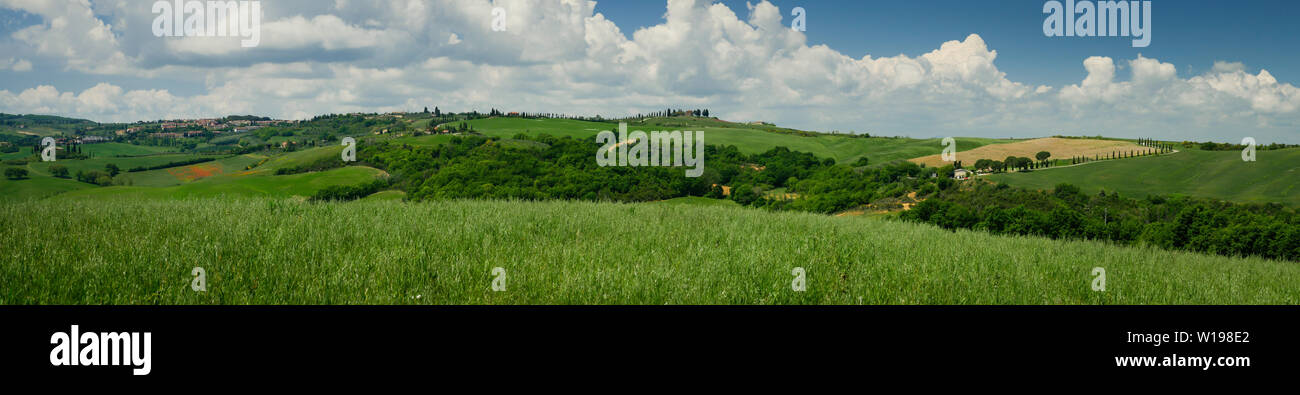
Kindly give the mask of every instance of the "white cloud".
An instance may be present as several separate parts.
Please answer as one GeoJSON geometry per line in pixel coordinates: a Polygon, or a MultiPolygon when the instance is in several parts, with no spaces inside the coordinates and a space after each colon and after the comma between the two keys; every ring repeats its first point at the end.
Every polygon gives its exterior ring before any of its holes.
{"type": "MultiPolygon", "coordinates": [[[[373,2],[288,0],[265,3],[260,48],[240,49],[237,39],[152,37],[148,4],[123,1],[70,1],[0,0],[0,6],[21,9],[41,16],[45,22],[14,33],[18,46],[11,53],[45,63],[64,64],[69,70],[160,81],[160,86],[129,91],[107,82],[74,94],[45,85],[16,93],[0,89],[0,101],[9,111],[54,113],[110,121],[252,113],[292,118],[351,111],[415,110],[434,105],[450,110],[504,108],[512,110],[621,115],[673,107],[704,107],[728,120],[763,120],[817,130],[854,130],[889,135],[940,136],[944,135],[1037,136],[1064,133],[1192,139],[1237,139],[1232,133],[1248,131],[1256,138],[1299,141],[1300,91],[1263,70],[1251,75],[1243,64],[1221,61],[1201,76],[1179,77],[1176,66],[1141,56],[1127,61],[1095,56],[1081,60],[1082,81],[1061,87],[1026,85],[998,69],[996,45],[976,34],[943,43],[922,56],[851,57],[823,45],[808,45],[805,35],[789,28],[781,10],[766,1],[748,5],[746,19],[724,5],[702,0],[668,0],[662,24],[627,32],[595,11],[595,2],[580,0],[398,0],[377,7],[373,2]],[[162,81],[184,81],[202,86],[201,93],[175,97],[162,81]],[[491,31],[492,7],[507,9],[506,32],[491,31]]],[[[17,70],[19,60],[5,66],[17,70]]]]}

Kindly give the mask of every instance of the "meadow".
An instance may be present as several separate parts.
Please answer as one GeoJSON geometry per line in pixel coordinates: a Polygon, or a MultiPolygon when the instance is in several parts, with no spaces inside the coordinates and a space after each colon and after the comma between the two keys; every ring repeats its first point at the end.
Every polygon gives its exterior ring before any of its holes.
{"type": "Polygon", "coordinates": [[[91,188],[96,186],[74,180],[58,178],[47,176],[29,174],[28,178],[20,180],[11,180],[5,177],[0,177],[0,201],[10,200],[15,201],[43,199],[66,192],[91,188]]]}
{"type": "Polygon", "coordinates": [[[305,199],[311,197],[324,188],[341,185],[348,186],[366,183],[384,175],[383,171],[368,167],[354,166],[334,169],[326,171],[286,175],[275,175],[268,171],[242,172],[220,177],[213,177],[169,187],[116,186],[75,190],[53,196],[51,199],[64,201],[93,199],[126,198],[179,199],[194,197],[229,197],[252,196],[305,199]]]}
{"type": "Polygon", "coordinates": [[[259,155],[237,155],[209,162],[192,165],[140,172],[122,173],[114,180],[122,184],[131,186],[160,187],[174,186],[207,178],[244,172],[245,168],[266,157],[259,155]]]}
{"type": "Polygon", "coordinates": [[[33,201],[0,205],[0,304],[1005,304],[1300,304],[1300,265],[1255,259],[1237,259],[1086,242],[998,236],[966,231],[950,232],[926,225],[852,217],[840,217],[685,204],[621,204],[578,202],[481,201],[309,203],[289,200],[228,198],[169,201],[146,199],[102,199],[91,201],[33,201]],[[194,266],[206,269],[207,292],[194,292],[190,288],[194,266]],[[794,267],[805,267],[807,292],[794,292],[791,287],[794,267]],[[1091,290],[1093,267],[1106,268],[1106,292],[1091,290]],[[505,268],[505,292],[492,291],[495,267],[505,268]]]}
{"type": "Polygon", "coordinates": [[[1296,207],[1300,204],[1300,150],[1295,148],[1271,151],[1257,151],[1257,162],[1243,162],[1239,151],[1206,151],[1187,149],[1168,155],[1086,163],[1085,165],[1039,170],[1027,173],[994,174],[986,177],[993,181],[1026,188],[1048,190],[1061,183],[1074,184],[1087,193],[1095,194],[1101,191],[1118,192],[1123,196],[1139,198],[1151,195],[1185,195],[1248,203],[1282,203],[1296,207]]]}
{"type": "Polygon", "coordinates": [[[80,171],[105,171],[107,164],[115,164],[123,174],[134,168],[141,167],[145,168],[206,158],[217,159],[224,158],[220,156],[185,154],[161,154],[157,155],[130,157],[97,157],[80,160],[60,160],[53,162],[31,162],[27,167],[37,173],[46,175],[50,174],[49,168],[53,165],[60,165],[66,167],[73,176],[80,171]]]}
{"type": "Polygon", "coordinates": [[[86,144],[81,146],[82,152],[92,158],[142,156],[166,153],[179,153],[180,149],[172,147],[153,146],[145,145],[136,145],[123,143],[109,142],[110,143],[86,144]]]}
{"type": "Polygon", "coordinates": [[[33,149],[30,147],[21,146],[17,152],[7,153],[0,153],[0,160],[20,159],[31,156],[33,149]]]}

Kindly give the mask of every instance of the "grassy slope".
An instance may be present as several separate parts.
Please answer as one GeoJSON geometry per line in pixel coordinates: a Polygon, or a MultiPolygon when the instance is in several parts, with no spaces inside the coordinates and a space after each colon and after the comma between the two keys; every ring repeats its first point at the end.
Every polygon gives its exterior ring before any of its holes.
{"type": "Polygon", "coordinates": [[[177,186],[157,188],[151,187],[110,187],[80,190],[57,195],[53,199],[60,200],[97,199],[119,197],[177,199],[195,197],[225,197],[248,196],[285,197],[309,197],[325,187],[337,185],[358,185],[369,181],[381,175],[381,171],[373,168],[357,166],[334,169],[330,171],[277,176],[265,172],[222,176],[209,178],[177,186]]]}
{"type": "Polygon", "coordinates": [[[115,164],[123,173],[135,167],[150,167],[202,158],[221,158],[221,156],[208,156],[189,154],[165,154],[159,155],[121,158],[99,157],[82,160],[59,160],[55,162],[34,162],[28,165],[31,170],[41,174],[50,174],[48,169],[51,165],[58,164],[67,167],[71,175],[75,175],[79,171],[105,171],[106,164],[115,164]]]}
{"type": "Polygon", "coordinates": [[[89,144],[83,145],[81,148],[84,153],[92,157],[100,158],[105,157],[132,156],[137,156],[150,155],[162,153],[174,153],[179,152],[179,149],[171,147],[149,146],[110,142],[111,143],[89,144]]]}
{"type": "Polygon", "coordinates": [[[380,191],[358,200],[362,202],[383,201],[399,201],[405,198],[406,194],[404,192],[396,190],[387,190],[383,191],[380,191]]]}
{"type": "Polygon", "coordinates": [[[19,128],[0,125],[0,133],[16,135],[25,135],[30,134],[45,137],[57,136],[71,132],[71,131],[55,127],[47,126],[31,126],[24,128],[19,128]]]}
{"type": "Polygon", "coordinates": [[[1258,151],[1258,162],[1248,163],[1241,161],[1241,153],[1236,151],[1202,151],[1192,149],[1170,155],[1097,162],[1085,165],[1023,173],[1000,174],[989,176],[991,180],[1028,188],[1049,189],[1060,183],[1071,183],[1090,193],[1096,193],[1100,190],[1117,191],[1127,197],[1142,197],[1151,194],[1168,195],[1179,194],[1242,202],[1277,202],[1300,207],[1300,149],[1269,151],[1258,151]]]}
{"type": "Polygon", "coordinates": [[[0,160],[21,159],[32,155],[32,148],[28,147],[18,147],[20,148],[18,152],[8,153],[0,153],[0,160]]]}
{"type": "MultiPolygon", "coordinates": [[[[783,146],[795,151],[808,152],[823,158],[833,158],[840,163],[851,163],[865,155],[875,164],[908,159],[940,153],[943,148],[940,139],[852,138],[846,136],[826,135],[811,137],[769,132],[760,127],[749,128],[744,125],[702,120],[685,122],[690,123],[700,122],[699,126],[682,127],[679,123],[666,127],[654,125],[643,126],[629,125],[629,131],[676,130],[684,129],[705,131],[705,144],[720,145],[734,145],[744,153],[760,153],[778,146],[783,146]],[[723,128],[715,125],[730,125],[723,128]]],[[[558,119],[493,118],[469,121],[475,129],[486,135],[504,138],[509,138],[521,133],[536,135],[544,133],[559,137],[592,138],[602,130],[617,130],[617,124],[558,119]]],[[[984,145],[1011,142],[1007,140],[980,138],[957,138],[958,146],[961,150],[975,149],[984,145]]]]}
{"type": "Polygon", "coordinates": [[[254,173],[273,173],[276,169],[307,166],[327,158],[340,158],[344,147],[340,146],[328,146],[302,150],[287,153],[273,157],[264,164],[254,169],[254,173]]]}
{"type": "Polygon", "coordinates": [[[45,198],[66,192],[90,188],[95,186],[69,179],[62,179],[48,176],[29,173],[29,178],[21,180],[10,180],[0,176],[0,201],[11,200],[25,200],[45,198]]]}
{"type": "Polygon", "coordinates": [[[113,304],[304,304],[505,303],[666,304],[1213,304],[1300,303],[1300,266],[1256,259],[1237,259],[1081,242],[943,231],[926,225],[735,208],[681,205],[454,201],[419,204],[380,201],[337,204],[316,204],[270,199],[206,199],[175,201],[109,199],[93,201],[2,203],[0,209],[0,304],[113,304]],[[207,269],[208,293],[194,293],[188,288],[195,265],[207,269]],[[792,268],[806,267],[808,292],[791,292],[792,268]],[[1092,267],[1107,268],[1107,292],[1090,290],[1092,267]],[[491,292],[493,267],[505,267],[507,292],[491,292]]]}
{"type": "MultiPolygon", "coordinates": [[[[1103,156],[1126,152],[1145,152],[1152,149],[1132,142],[1109,139],[1043,138],[1006,144],[988,145],[968,150],[958,145],[960,151],[957,159],[964,163],[973,164],[982,159],[1001,161],[1010,156],[1036,158],[1037,153],[1045,151],[1050,153],[1052,158],[1069,160],[1073,156],[1093,157],[1097,155],[1103,156]]],[[[915,163],[921,163],[937,167],[945,165],[941,153],[909,160],[915,163]]]]}
{"type": "Polygon", "coordinates": [[[121,173],[116,180],[131,186],[163,187],[180,185],[190,181],[181,180],[187,176],[192,177],[196,170],[215,172],[214,176],[234,174],[243,171],[246,167],[259,161],[262,157],[255,155],[238,155],[214,161],[187,166],[131,173],[121,173]],[[178,178],[177,174],[183,176],[178,178]]]}
{"type": "MultiPolygon", "coordinates": [[[[245,167],[263,159],[261,155],[242,155],[196,165],[205,167],[220,166],[220,174],[184,183],[167,170],[184,171],[184,167],[134,173],[122,172],[118,181],[130,180],[129,186],[99,187],[70,180],[57,179],[48,176],[49,163],[31,163],[28,167],[32,175],[30,180],[0,182],[0,199],[19,200],[47,198],[68,199],[90,199],[112,197],[153,198],[173,199],[192,197],[233,196],[308,197],[328,186],[362,184],[382,175],[382,171],[368,167],[356,166],[321,172],[275,176],[275,169],[311,164],[322,158],[338,156],[343,148],[331,146],[299,151],[277,156],[251,171],[244,171],[245,167]]],[[[86,160],[66,160],[55,162],[68,167],[73,174],[78,170],[102,170],[105,163],[116,163],[123,169],[142,164],[165,163],[199,156],[195,155],[158,155],[154,156],[127,158],[97,158],[86,160]]]]}

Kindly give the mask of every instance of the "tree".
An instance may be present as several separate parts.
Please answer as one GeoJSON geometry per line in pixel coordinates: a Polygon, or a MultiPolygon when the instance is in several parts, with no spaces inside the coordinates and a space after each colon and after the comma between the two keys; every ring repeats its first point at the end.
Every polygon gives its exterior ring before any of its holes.
{"type": "Polygon", "coordinates": [[[22,179],[27,177],[28,173],[27,169],[15,167],[11,167],[6,169],[4,173],[7,178],[13,180],[17,180],[22,179]]]}
{"type": "Polygon", "coordinates": [[[106,166],[106,170],[110,176],[111,177],[116,177],[119,173],[120,175],[120,168],[114,164],[109,162],[106,166]]]}
{"type": "Polygon", "coordinates": [[[51,165],[49,168],[50,173],[55,177],[60,178],[69,178],[69,171],[67,167],[62,165],[56,165],[51,165]]]}
{"type": "Polygon", "coordinates": [[[1037,160],[1041,162],[1046,160],[1051,157],[1051,153],[1046,151],[1042,151],[1037,153],[1035,157],[1037,158],[1037,160]]]}

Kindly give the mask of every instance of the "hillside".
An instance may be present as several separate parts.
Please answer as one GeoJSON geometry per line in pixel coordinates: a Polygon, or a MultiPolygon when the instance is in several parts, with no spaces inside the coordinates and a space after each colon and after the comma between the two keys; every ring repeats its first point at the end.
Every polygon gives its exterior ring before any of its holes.
{"type": "Polygon", "coordinates": [[[276,199],[225,198],[170,201],[119,199],[26,202],[0,205],[0,290],[1,304],[793,304],[1300,304],[1300,265],[1255,259],[1241,259],[1028,237],[1002,237],[967,231],[947,232],[931,226],[872,219],[772,212],[742,208],[682,205],[496,201],[305,203],[276,199]],[[208,291],[190,292],[191,270],[197,265],[206,269],[208,291]],[[1094,266],[1107,269],[1107,292],[1093,292],[1090,287],[1094,266]],[[806,268],[808,292],[791,292],[792,269],[806,268]],[[491,292],[493,267],[505,268],[507,292],[491,292]]]}
{"type": "Polygon", "coordinates": [[[1088,163],[1084,165],[1040,170],[1028,173],[998,174],[987,176],[990,180],[1015,186],[1037,189],[1050,189],[1061,183],[1073,184],[1088,193],[1095,194],[1102,190],[1119,192],[1127,197],[1142,197],[1150,195],[1190,195],[1239,202],[1256,203],[1277,202],[1300,207],[1300,149],[1288,149],[1272,151],[1258,151],[1256,162],[1247,163],[1241,160],[1241,153],[1236,151],[1205,151],[1190,149],[1170,155],[1088,163]]]}
{"type": "Polygon", "coordinates": [[[308,198],[324,188],[332,186],[347,186],[363,184],[383,175],[382,171],[367,167],[357,166],[333,169],[327,171],[285,175],[274,175],[268,172],[243,172],[208,178],[176,186],[158,187],[118,186],[77,190],[55,196],[54,200],[77,200],[125,197],[132,198],[177,199],[196,197],[244,197],[308,198]]]}
{"type": "Polygon", "coordinates": [[[93,127],[100,124],[88,120],[46,115],[20,115],[0,113],[0,134],[51,136],[70,133],[79,128],[93,127]]]}
{"type": "Polygon", "coordinates": [[[91,188],[95,188],[94,185],[77,181],[33,174],[29,174],[28,179],[16,180],[11,180],[5,177],[0,177],[0,202],[29,200],[46,198],[66,192],[91,188]]]}
{"type": "MultiPolygon", "coordinates": [[[[813,133],[782,128],[732,123],[705,118],[675,117],[671,118],[654,118],[646,122],[629,124],[629,130],[701,130],[705,131],[705,143],[712,145],[734,145],[745,154],[757,154],[782,145],[795,151],[811,153],[821,158],[833,158],[839,163],[850,164],[865,156],[874,164],[903,160],[939,153],[943,150],[942,139],[926,139],[863,137],[813,133]]],[[[602,130],[617,131],[618,124],[561,119],[498,118],[473,120],[468,123],[477,131],[491,137],[509,138],[521,133],[533,135],[550,134],[557,137],[592,138],[602,130]]],[[[957,137],[959,148],[963,150],[973,149],[987,145],[1009,143],[1015,140],[957,137]]]]}
{"type": "MultiPolygon", "coordinates": [[[[1151,149],[1128,141],[1117,140],[1062,138],[1042,138],[1012,143],[981,146],[970,148],[959,139],[957,144],[958,152],[957,159],[966,164],[972,164],[981,159],[1000,161],[1010,156],[1033,158],[1039,152],[1049,152],[1054,159],[1068,159],[1074,156],[1089,157],[1100,156],[1104,157],[1117,152],[1144,152],[1151,149]]],[[[946,165],[940,154],[910,159],[912,162],[936,167],[946,165]]]]}

